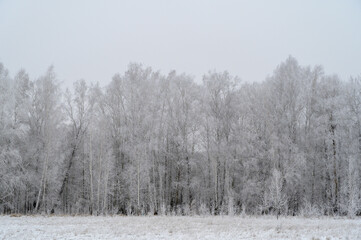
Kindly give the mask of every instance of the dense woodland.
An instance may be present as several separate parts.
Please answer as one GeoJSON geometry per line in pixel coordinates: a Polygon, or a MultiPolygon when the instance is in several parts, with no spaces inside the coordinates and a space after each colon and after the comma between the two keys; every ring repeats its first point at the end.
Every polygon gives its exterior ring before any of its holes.
{"type": "Polygon", "coordinates": [[[52,66],[38,79],[31,79],[26,71],[22,69],[12,77],[4,65],[0,63],[0,212],[6,214],[14,213],[93,214],[160,215],[231,214],[320,215],[347,215],[352,217],[361,213],[361,76],[349,79],[340,80],[336,75],[326,75],[321,66],[300,66],[295,58],[289,57],[275,69],[273,73],[261,83],[246,83],[226,72],[210,72],[204,75],[202,83],[198,83],[189,75],[172,72],[166,75],[138,64],[130,64],[124,74],[115,74],[108,85],[104,87],[81,80],[75,82],[73,88],[64,91],[52,66]]]}

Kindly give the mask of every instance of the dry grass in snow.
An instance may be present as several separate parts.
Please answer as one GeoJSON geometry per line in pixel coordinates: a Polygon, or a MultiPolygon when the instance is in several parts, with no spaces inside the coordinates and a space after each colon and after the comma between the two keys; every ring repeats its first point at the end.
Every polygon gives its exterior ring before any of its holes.
{"type": "Polygon", "coordinates": [[[325,218],[316,218],[312,219],[295,217],[281,217],[277,221],[275,217],[238,217],[218,216],[200,217],[202,216],[188,217],[155,216],[149,217],[133,217],[109,216],[105,217],[101,216],[95,217],[88,216],[84,217],[58,216],[47,217],[41,216],[24,216],[18,217],[0,216],[0,239],[224,239],[327,239],[361,239],[361,219],[325,218]]]}

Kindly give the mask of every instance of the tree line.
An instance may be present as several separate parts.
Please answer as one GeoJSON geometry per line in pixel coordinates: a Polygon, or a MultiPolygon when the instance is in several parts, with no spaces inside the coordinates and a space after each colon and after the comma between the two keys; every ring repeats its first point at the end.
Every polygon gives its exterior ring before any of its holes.
{"type": "Polygon", "coordinates": [[[148,214],[168,215],[219,214],[341,215],[355,216],[361,213],[360,179],[361,161],[361,76],[342,81],[335,75],[326,75],[321,66],[300,66],[295,58],[289,56],[262,83],[244,83],[227,72],[211,71],[204,75],[202,83],[196,83],[193,77],[173,71],[166,75],[132,62],[124,74],[115,74],[110,83],[104,87],[81,80],[76,81],[71,89],[63,91],[52,66],[41,77],[31,80],[26,70],[21,70],[12,78],[4,66],[0,63],[0,212],[4,214],[16,213],[111,214],[143,215],[148,214]]]}

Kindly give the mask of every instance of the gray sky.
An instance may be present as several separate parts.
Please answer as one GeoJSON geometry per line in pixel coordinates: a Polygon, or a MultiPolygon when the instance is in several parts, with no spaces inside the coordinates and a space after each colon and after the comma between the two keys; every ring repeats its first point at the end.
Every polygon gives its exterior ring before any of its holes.
{"type": "Polygon", "coordinates": [[[290,55],[294,56],[303,65],[322,64],[328,74],[337,73],[343,79],[361,74],[361,0],[337,0],[270,1],[191,0],[103,1],[32,1],[0,0],[0,60],[10,71],[12,76],[22,67],[26,69],[32,78],[42,75],[49,65],[53,64],[59,79],[70,85],[73,81],[83,78],[90,81],[106,84],[116,72],[124,72],[129,62],[139,62],[165,73],[173,69],[193,75],[198,82],[207,70],[228,71],[233,75],[237,75],[245,82],[261,81],[274,70],[276,66],[290,55]]]}

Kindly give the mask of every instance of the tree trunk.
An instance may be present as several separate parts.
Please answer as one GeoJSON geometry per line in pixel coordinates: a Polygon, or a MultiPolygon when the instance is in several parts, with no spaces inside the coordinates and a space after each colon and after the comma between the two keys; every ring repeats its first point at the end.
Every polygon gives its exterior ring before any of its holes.
{"type": "Polygon", "coordinates": [[[92,143],[92,131],[90,130],[89,148],[89,152],[90,156],[89,160],[89,164],[90,182],[90,215],[94,214],[93,213],[93,172],[92,168],[93,162],[92,143]]]}
{"type": "Polygon", "coordinates": [[[100,145],[100,150],[99,159],[98,164],[99,162],[98,171],[99,171],[98,178],[97,195],[97,215],[99,215],[100,211],[100,185],[101,181],[102,165],[102,144],[103,144],[101,140],[100,145]]]}

